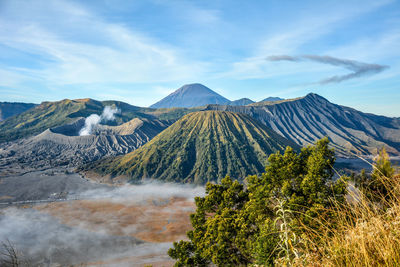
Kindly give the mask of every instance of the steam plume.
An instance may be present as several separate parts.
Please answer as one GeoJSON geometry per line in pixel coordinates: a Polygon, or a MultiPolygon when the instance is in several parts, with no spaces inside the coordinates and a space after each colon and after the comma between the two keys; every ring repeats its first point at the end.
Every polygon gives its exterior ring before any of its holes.
{"type": "Polygon", "coordinates": [[[337,83],[347,80],[351,79],[365,76],[379,73],[388,68],[388,66],[381,65],[377,64],[372,64],[356,61],[354,60],[342,59],[329,56],[307,55],[298,56],[280,55],[274,55],[266,58],[267,61],[287,61],[296,62],[303,61],[307,60],[335,66],[339,66],[351,71],[351,73],[344,75],[336,75],[319,81],[320,84],[337,83]]]}
{"type": "Polygon", "coordinates": [[[96,114],[92,114],[85,119],[85,124],[83,128],[79,131],[79,135],[82,136],[91,135],[92,131],[101,121],[105,122],[106,121],[114,120],[115,118],[114,114],[120,112],[117,108],[109,106],[106,106],[100,116],[96,114]]]}
{"type": "Polygon", "coordinates": [[[118,113],[120,111],[117,108],[109,106],[106,106],[103,111],[102,115],[101,116],[102,119],[106,121],[109,120],[114,120],[115,118],[114,114],[118,113]]]}

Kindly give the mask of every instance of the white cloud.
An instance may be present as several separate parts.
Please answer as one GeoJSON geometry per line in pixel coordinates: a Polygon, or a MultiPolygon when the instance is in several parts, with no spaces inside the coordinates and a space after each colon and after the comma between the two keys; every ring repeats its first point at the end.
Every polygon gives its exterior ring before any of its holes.
{"type": "Polygon", "coordinates": [[[396,29],[395,31],[390,31],[382,33],[380,36],[368,36],[350,43],[337,47],[327,52],[326,54],[334,54],[340,57],[352,58],[356,58],[360,60],[364,60],[375,61],[391,59],[395,57],[400,57],[400,49],[398,49],[400,46],[400,30],[396,29]]]}
{"type": "Polygon", "coordinates": [[[350,43],[337,47],[326,52],[326,54],[334,54],[338,56],[353,59],[355,58],[359,60],[367,60],[381,64],[384,64],[390,66],[387,70],[381,73],[358,81],[357,85],[363,86],[367,86],[375,81],[380,81],[389,79],[399,77],[400,73],[400,63],[399,65],[400,51],[398,48],[400,47],[400,31],[396,29],[395,31],[388,31],[376,36],[368,36],[350,43]]]}
{"type": "MultiPolygon", "coordinates": [[[[58,0],[56,5],[52,2],[47,8],[44,3],[34,2],[24,2],[22,7],[18,5],[10,5],[10,14],[17,13],[17,9],[29,10],[31,6],[33,14],[28,15],[22,22],[18,21],[18,17],[13,20],[7,17],[0,20],[0,43],[23,52],[34,54],[42,60],[41,69],[26,68],[21,71],[17,71],[15,76],[29,80],[29,73],[52,85],[118,82],[137,83],[174,81],[193,78],[204,72],[205,63],[199,62],[188,62],[180,53],[179,49],[166,45],[143,34],[132,30],[123,25],[105,22],[99,17],[89,12],[82,7],[58,0]],[[63,21],[61,25],[53,26],[51,21],[63,21]],[[78,25],[83,26],[76,31],[78,25]],[[40,5],[44,9],[37,9],[40,5]],[[72,33],[78,35],[71,37],[72,33]]],[[[12,70],[3,67],[3,72],[12,70]]]]}
{"type": "Polygon", "coordinates": [[[19,74],[15,71],[12,71],[0,68],[0,86],[8,87],[12,87],[17,85],[20,83],[18,82],[25,77],[23,75],[19,74]]]}
{"type": "MultiPolygon", "coordinates": [[[[362,5],[352,3],[347,6],[338,7],[337,3],[329,9],[329,4],[322,10],[312,10],[307,14],[299,18],[288,21],[285,25],[281,25],[277,30],[264,38],[254,49],[252,55],[239,61],[232,63],[231,70],[222,75],[226,77],[233,77],[239,79],[266,78],[281,75],[288,75],[300,70],[288,68],[275,70],[276,64],[273,69],[265,60],[265,56],[286,54],[290,55],[298,53],[306,44],[314,45],[311,43],[330,33],[343,23],[362,14],[370,12],[392,2],[391,0],[377,2],[376,1],[366,2],[362,5]]],[[[317,71],[322,68],[314,68],[317,71]]],[[[306,71],[311,71],[307,67],[306,71]]]]}

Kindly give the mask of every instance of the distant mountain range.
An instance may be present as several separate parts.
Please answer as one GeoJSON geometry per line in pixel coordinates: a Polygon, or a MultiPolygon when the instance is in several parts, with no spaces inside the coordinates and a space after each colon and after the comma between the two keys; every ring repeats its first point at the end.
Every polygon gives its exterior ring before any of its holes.
{"type": "Polygon", "coordinates": [[[261,102],[252,104],[248,106],[210,105],[205,109],[210,110],[220,110],[247,114],[260,121],[281,135],[301,146],[312,144],[317,140],[327,135],[331,141],[331,145],[336,149],[336,152],[344,156],[353,156],[356,154],[376,154],[378,148],[385,146],[388,152],[394,155],[400,155],[400,120],[397,118],[390,118],[361,112],[351,108],[338,105],[331,103],[324,98],[316,94],[308,94],[307,96],[294,99],[283,100],[275,102],[261,102]]]}
{"type": "Polygon", "coordinates": [[[73,122],[77,119],[83,117],[87,117],[92,114],[101,114],[105,106],[112,106],[116,108],[120,111],[115,116],[115,120],[106,122],[111,125],[119,125],[135,118],[144,119],[153,119],[170,120],[174,121],[186,114],[193,111],[192,109],[168,109],[158,110],[133,106],[120,101],[98,101],[91,99],[78,99],[74,100],[64,99],[64,100],[53,102],[44,102],[24,112],[0,122],[0,142],[10,141],[39,134],[47,129],[73,122]]]}
{"type": "Polygon", "coordinates": [[[132,181],[138,181],[148,178],[153,178],[173,182],[188,182],[202,184],[208,181],[218,181],[227,175],[237,178],[244,178],[248,175],[263,172],[269,155],[277,151],[283,152],[288,145],[298,150],[300,147],[279,135],[258,121],[245,114],[219,111],[201,111],[188,114],[163,131],[148,143],[135,151],[124,156],[110,159],[93,164],[89,169],[94,169],[103,175],[120,176],[125,176],[132,181]]]}
{"type": "Polygon", "coordinates": [[[234,102],[220,96],[210,89],[200,84],[194,84],[181,87],[178,94],[173,93],[174,97],[166,99],[183,101],[190,98],[188,106],[201,105],[196,107],[174,108],[146,108],[133,106],[119,101],[98,101],[90,99],[65,100],[54,102],[45,102],[17,115],[8,118],[0,123],[0,143],[37,135],[48,129],[69,123],[92,114],[101,114],[105,106],[114,106],[120,110],[114,121],[107,122],[111,125],[120,125],[135,118],[152,120],[159,120],[168,125],[189,113],[205,110],[219,110],[246,114],[266,125],[285,138],[292,141],[301,146],[312,144],[324,136],[328,136],[337,153],[343,156],[353,156],[357,154],[368,155],[375,154],[378,148],[385,146],[391,155],[400,155],[400,118],[390,118],[361,112],[351,108],[331,103],[326,99],[316,94],[310,94],[304,97],[284,100],[276,98],[269,98],[265,101],[251,103],[251,99],[241,99],[234,102]],[[212,101],[226,104],[217,104],[203,105],[202,99],[215,99],[212,101]]]}
{"type": "MultiPolygon", "coordinates": [[[[230,105],[237,106],[242,106],[250,104],[255,103],[254,101],[248,98],[243,98],[233,101],[231,101],[228,99],[215,92],[209,88],[201,84],[196,83],[194,84],[188,84],[181,87],[166,97],[162,99],[156,103],[150,106],[150,108],[190,108],[202,106],[210,104],[230,105]]],[[[282,98],[276,97],[269,97],[261,101],[274,101],[283,100],[282,98]]]]}
{"type": "Polygon", "coordinates": [[[9,102],[8,102],[0,102],[0,121],[4,120],[15,115],[17,115],[36,106],[36,104],[30,103],[9,102]]]}

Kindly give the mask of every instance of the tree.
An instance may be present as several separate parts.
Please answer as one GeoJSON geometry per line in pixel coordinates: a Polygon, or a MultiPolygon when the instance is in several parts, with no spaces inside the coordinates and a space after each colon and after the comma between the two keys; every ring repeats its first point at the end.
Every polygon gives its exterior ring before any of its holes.
{"type": "Polygon", "coordinates": [[[381,178],[392,178],[394,174],[395,170],[392,166],[388,153],[387,153],[385,148],[383,147],[379,152],[377,157],[374,160],[374,166],[372,174],[372,179],[377,180],[381,178]]]}
{"type": "MultiPolygon", "coordinates": [[[[289,146],[286,150],[283,155],[278,152],[269,157],[266,172],[259,177],[255,176],[248,177],[249,200],[246,204],[246,210],[249,212],[250,220],[254,220],[257,225],[271,228],[270,223],[271,217],[274,221],[277,215],[273,213],[275,207],[282,205],[282,209],[290,211],[294,214],[293,218],[290,223],[290,228],[299,235],[301,234],[301,229],[305,226],[317,229],[321,225],[314,219],[322,213],[326,213],[324,218],[328,219],[333,214],[329,214],[329,208],[332,204],[332,200],[344,202],[345,198],[347,184],[347,180],[344,176],[336,181],[333,180],[333,166],[335,159],[333,150],[328,147],[329,141],[327,137],[317,141],[315,146],[304,147],[298,155],[289,146]]],[[[258,250],[254,256],[259,264],[270,264],[270,262],[264,262],[265,254],[270,253],[273,244],[272,240],[277,240],[276,235],[269,233],[271,246],[267,247],[265,251],[258,250]]],[[[275,249],[272,255],[270,254],[270,258],[278,257],[275,249]]]]}
{"type": "Polygon", "coordinates": [[[392,185],[392,180],[394,176],[395,171],[391,164],[389,156],[386,151],[384,147],[379,151],[377,156],[374,160],[373,169],[370,180],[367,187],[367,196],[374,201],[378,201],[390,198],[390,193],[392,185]]]}
{"type": "Polygon", "coordinates": [[[302,224],[311,227],[318,227],[314,219],[318,213],[323,212],[333,203],[329,200],[344,201],[347,183],[345,179],[333,180],[333,165],[335,160],[333,150],[328,147],[329,142],[328,138],[323,138],[317,142],[315,146],[304,147],[298,155],[290,146],[282,155],[280,152],[270,155],[265,173],[260,176],[253,175],[246,178],[246,187],[228,177],[224,178],[220,184],[206,184],[206,197],[194,199],[197,208],[195,213],[191,215],[193,230],[188,232],[189,241],[175,242],[173,248],[169,250],[169,255],[177,261],[176,266],[191,265],[206,265],[212,262],[218,266],[243,265],[253,263],[272,265],[280,253],[278,248],[282,238],[280,231],[283,222],[285,232],[293,231],[293,236],[300,236],[302,224]],[[286,214],[294,214],[294,216],[282,216],[282,210],[286,214]],[[281,212],[275,212],[278,205],[281,212]]]}
{"type": "Polygon", "coordinates": [[[360,174],[355,176],[355,184],[363,193],[368,199],[376,203],[380,202],[384,202],[391,197],[390,191],[391,192],[393,186],[393,182],[395,171],[390,161],[389,155],[387,153],[384,147],[378,152],[378,155],[374,158],[373,169],[371,175],[366,174],[365,169],[361,170],[360,174]]]}
{"type": "Polygon", "coordinates": [[[171,257],[178,260],[176,266],[194,265],[201,266],[212,262],[218,265],[237,265],[250,263],[249,256],[246,252],[245,246],[247,235],[240,230],[244,229],[243,221],[241,217],[241,210],[248,199],[248,193],[244,190],[243,185],[227,176],[222,180],[220,185],[217,184],[207,183],[206,188],[206,195],[204,198],[196,197],[195,202],[197,208],[195,213],[191,215],[191,222],[194,229],[187,233],[190,242],[186,241],[174,242],[174,248],[170,249],[168,253],[171,257]]]}
{"type": "Polygon", "coordinates": [[[11,241],[7,239],[6,241],[0,243],[0,266],[5,267],[32,266],[33,266],[28,258],[19,251],[17,250],[15,246],[11,241]]]}

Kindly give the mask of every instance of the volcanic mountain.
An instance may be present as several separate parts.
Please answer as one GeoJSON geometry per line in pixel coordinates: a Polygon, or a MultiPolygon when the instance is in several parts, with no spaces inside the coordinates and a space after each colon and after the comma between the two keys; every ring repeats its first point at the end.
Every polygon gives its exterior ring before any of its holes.
{"type": "Polygon", "coordinates": [[[283,98],[277,97],[268,97],[264,99],[259,102],[266,102],[266,101],[270,102],[284,100],[283,98]]]}
{"type": "Polygon", "coordinates": [[[312,144],[317,140],[325,136],[329,137],[331,144],[339,155],[346,156],[353,156],[356,154],[361,154],[365,155],[376,154],[378,148],[385,146],[388,152],[393,155],[400,155],[400,119],[374,115],[361,112],[351,108],[331,103],[326,99],[316,94],[311,93],[304,97],[273,102],[259,102],[245,106],[211,105],[207,106],[206,110],[218,110],[243,113],[247,114],[261,122],[286,138],[293,141],[301,146],[312,144]]]}
{"type": "Polygon", "coordinates": [[[102,158],[108,156],[114,156],[128,153],[142,146],[167,127],[169,125],[164,122],[154,119],[136,118],[119,126],[97,125],[93,130],[92,134],[84,136],[79,136],[79,132],[85,124],[85,118],[80,118],[74,122],[60,126],[48,129],[38,135],[28,138],[24,138],[16,141],[0,144],[0,173],[7,175],[6,171],[12,169],[14,175],[20,171],[25,172],[30,169],[34,170],[47,169],[62,166],[73,168],[102,158]],[[16,165],[11,168],[12,164],[16,165]]]}
{"type": "Polygon", "coordinates": [[[152,108],[161,108],[184,107],[194,107],[203,106],[209,104],[229,104],[231,101],[222,96],[205,86],[201,84],[196,83],[194,84],[188,84],[183,86],[172,93],[166,97],[154,104],[149,107],[152,108]]]}
{"type": "Polygon", "coordinates": [[[130,177],[131,181],[138,181],[142,179],[151,178],[173,182],[190,182],[202,184],[208,181],[218,181],[227,175],[237,178],[243,178],[249,175],[263,172],[269,155],[277,151],[283,151],[288,145],[298,149],[297,145],[279,135],[269,128],[249,116],[238,113],[215,111],[201,111],[188,114],[173,124],[154,138],[147,144],[131,153],[120,157],[95,163],[87,167],[105,175],[109,174],[113,177],[118,176],[125,176],[130,177]]]}
{"type": "Polygon", "coordinates": [[[29,103],[9,102],[0,102],[0,121],[4,120],[15,115],[17,115],[29,109],[33,108],[37,104],[29,103]]]}
{"type": "Polygon", "coordinates": [[[254,103],[255,102],[248,98],[243,98],[233,101],[230,102],[229,105],[238,106],[243,106],[254,103]]]}
{"type": "Polygon", "coordinates": [[[134,118],[143,118],[152,119],[156,117],[145,113],[153,111],[152,109],[133,106],[123,102],[117,101],[98,101],[91,99],[75,99],[77,100],[64,99],[64,100],[53,102],[44,102],[24,112],[0,122],[0,142],[11,141],[20,138],[36,135],[48,129],[72,122],[81,117],[86,117],[92,114],[101,114],[105,107],[106,106],[111,106],[116,108],[120,111],[115,116],[115,120],[107,122],[113,125],[118,125],[126,122],[134,118]]]}

